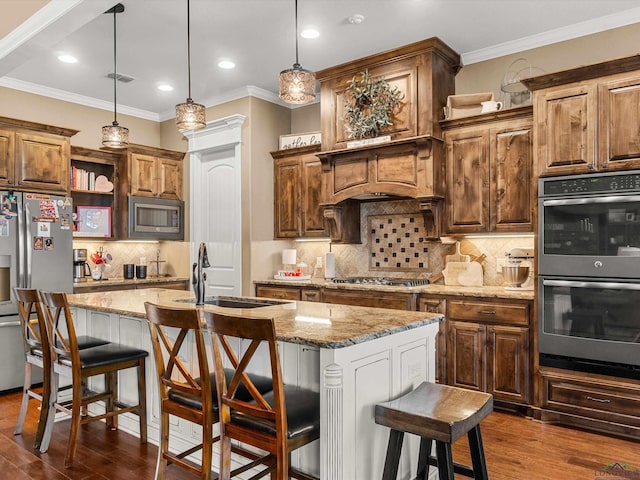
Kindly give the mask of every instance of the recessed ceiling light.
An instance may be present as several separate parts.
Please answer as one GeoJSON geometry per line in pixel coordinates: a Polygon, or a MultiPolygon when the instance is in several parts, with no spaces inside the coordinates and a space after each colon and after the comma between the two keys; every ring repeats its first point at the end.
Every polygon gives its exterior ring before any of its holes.
{"type": "Polygon", "coordinates": [[[310,27],[305,27],[300,34],[300,36],[306,39],[314,39],[319,37],[320,33],[315,27],[309,26],[310,27]]]}
{"type": "Polygon", "coordinates": [[[65,63],[77,63],[78,61],[79,60],[75,57],[71,55],[67,54],[62,54],[58,56],[58,60],[65,63]]]}
{"type": "Polygon", "coordinates": [[[228,59],[221,59],[217,64],[219,68],[226,69],[232,69],[236,66],[234,62],[228,59]]]}
{"type": "Polygon", "coordinates": [[[359,24],[363,23],[365,17],[361,14],[356,14],[349,16],[347,19],[348,23],[353,24],[359,24]]]}
{"type": "Polygon", "coordinates": [[[166,92],[173,91],[174,89],[174,87],[168,84],[159,84],[157,87],[158,90],[166,92]]]}

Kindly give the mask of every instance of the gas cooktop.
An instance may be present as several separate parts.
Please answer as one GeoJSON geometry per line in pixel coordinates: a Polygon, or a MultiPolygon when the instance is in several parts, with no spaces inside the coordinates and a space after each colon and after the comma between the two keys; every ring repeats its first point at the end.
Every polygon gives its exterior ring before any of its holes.
{"type": "Polygon", "coordinates": [[[425,285],[429,285],[429,279],[427,278],[414,279],[402,278],[374,277],[347,277],[338,279],[338,278],[333,279],[333,283],[357,284],[370,285],[404,286],[409,287],[425,285]]]}

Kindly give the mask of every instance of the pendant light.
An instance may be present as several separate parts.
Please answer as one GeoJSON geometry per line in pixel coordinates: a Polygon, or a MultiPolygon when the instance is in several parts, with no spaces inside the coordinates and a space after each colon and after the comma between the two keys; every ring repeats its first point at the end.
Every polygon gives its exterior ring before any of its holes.
{"type": "Polygon", "coordinates": [[[302,68],[298,59],[298,11],[297,0],[295,0],[295,42],[296,58],[292,68],[282,71],[279,76],[279,96],[284,102],[292,104],[304,104],[309,103],[315,100],[315,73],[302,68]]]}
{"type": "Polygon", "coordinates": [[[129,129],[125,127],[120,126],[117,121],[117,80],[118,76],[116,67],[117,63],[116,14],[124,12],[124,6],[121,4],[117,4],[105,13],[113,13],[113,59],[114,63],[113,74],[114,104],[114,120],[111,125],[102,126],[102,145],[111,148],[124,148],[128,146],[129,142],[129,129]]]}
{"type": "Polygon", "coordinates": [[[198,130],[206,127],[206,118],[204,105],[196,103],[191,99],[191,66],[190,43],[190,0],[187,0],[187,33],[188,67],[188,97],[184,103],[176,105],[176,124],[179,129],[186,130],[198,130]]]}

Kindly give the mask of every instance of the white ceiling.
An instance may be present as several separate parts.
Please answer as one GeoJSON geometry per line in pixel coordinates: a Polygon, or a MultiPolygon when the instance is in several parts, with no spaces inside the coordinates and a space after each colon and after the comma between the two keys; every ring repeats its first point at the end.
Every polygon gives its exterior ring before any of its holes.
{"type": "MultiPolygon", "coordinates": [[[[464,65],[583,35],[640,21],[639,0],[298,0],[299,26],[315,25],[322,34],[315,40],[299,39],[300,62],[305,69],[319,70],[431,37],[437,36],[462,55],[464,65]],[[349,24],[347,17],[361,13],[365,18],[361,25],[349,24]]],[[[47,6],[0,41],[0,84],[108,109],[113,101],[113,82],[105,76],[113,70],[113,15],[102,13],[114,4],[113,0],[52,0],[47,6]],[[62,64],[56,57],[61,50],[80,58],[77,64],[62,64]]],[[[191,0],[192,96],[195,101],[208,105],[250,94],[277,101],[277,73],[293,64],[295,59],[294,0],[191,0]],[[220,70],[216,64],[221,57],[231,57],[237,65],[234,70],[220,70]]],[[[187,95],[186,0],[121,0],[126,12],[117,16],[118,72],[136,78],[132,83],[118,83],[119,112],[157,120],[173,117],[175,103],[183,102],[187,95]],[[161,81],[174,85],[174,92],[159,92],[156,87],[161,81]]]]}

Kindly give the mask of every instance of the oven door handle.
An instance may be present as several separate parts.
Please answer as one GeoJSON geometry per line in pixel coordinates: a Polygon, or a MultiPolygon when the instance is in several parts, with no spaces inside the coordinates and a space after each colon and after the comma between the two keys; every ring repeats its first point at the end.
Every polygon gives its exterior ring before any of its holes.
{"type": "Polygon", "coordinates": [[[630,290],[640,290],[640,284],[615,282],[593,282],[560,280],[542,279],[543,285],[544,286],[573,287],[580,288],[600,288],[607,289],[630,290]]]}
{"type": "Polygon", "coordinates": [[[604,204],[622,202],[636,202],[640,201],[640,195],[631,195],[627,196],[615,195],[607,195],[607,196],[584,198],[558,199],[551,199],[543,200],[543,206],[556,206],[573,205],[596,204],[604,204]]]}

